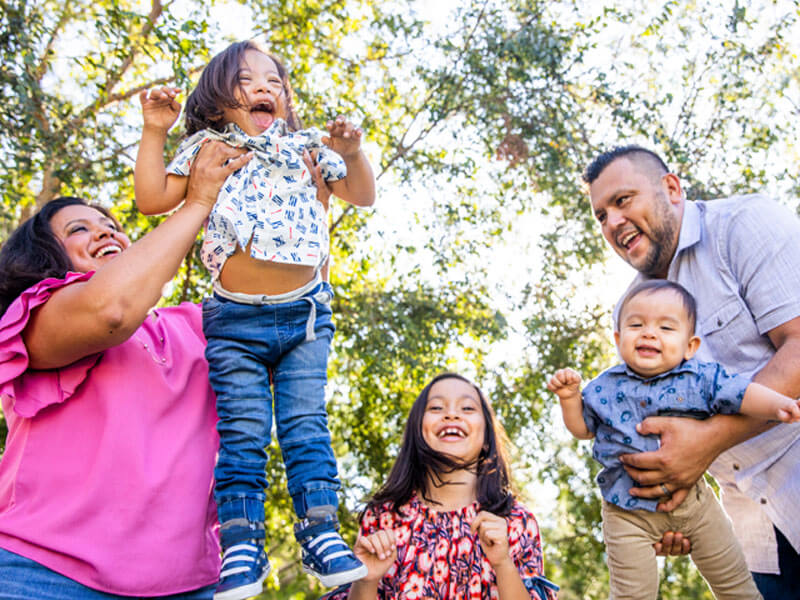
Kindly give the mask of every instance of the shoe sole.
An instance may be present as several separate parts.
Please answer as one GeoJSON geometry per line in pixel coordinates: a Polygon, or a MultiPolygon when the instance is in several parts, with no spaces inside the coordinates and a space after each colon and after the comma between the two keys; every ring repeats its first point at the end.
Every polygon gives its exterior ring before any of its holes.
{"type": "MultiPolygon", "coordinates": [[[[317,578],[325,587],[332,588],[338,587],[361,579],[368,574],[367,566],[363,565],[355,569],[329,575],[323,575],[304,565],[303,570],[307,573],[317,578]]],[[[218,600],[215,596],[214,600],[218,600]]]]}
{"type": "Polygon", "coordinates": [[[214,593],[213,600],[244,600],[260,594],[263,588],[263,583],[271,570],[271,565],[268,561],[264,570],[257,580],[249,584],[230,589],[223,592],[214,593]]]}

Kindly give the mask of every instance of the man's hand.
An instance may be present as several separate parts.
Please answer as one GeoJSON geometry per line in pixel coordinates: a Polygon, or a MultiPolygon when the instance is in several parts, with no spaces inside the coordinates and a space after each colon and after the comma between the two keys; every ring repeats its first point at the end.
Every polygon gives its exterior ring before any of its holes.
{"type": "Polygon", "coordinates": [[[684,537],[682,533],[678,532],[667,531],[663,535],[661,541],[655,543],[654,547],[657,555],[664,556],[675,556],[688,554],[691,550],[691,544],[689,538],[684,537]]]}
{"type": "Polygon", "coordinates": [[[351,122],[346,120],[342,115],[338,115],[334,121],[328,121],[326,125],[329,135],[322,138],[322,142],[336,152],[344,159],[354,156],[360,151],[360,145],[363,132],[360,128],[355,127],[351,122]]]}
{"type": "Polygon", "coordinates": [[[175,123],[180,113],[181,105],[175,99],[180,90],[173,87],[159,87],[140,92],[139,97],[142,108],[144,127],[165,134],[175,123]]]}
{"type": "Polygon", "coordinates": [[[637,431],[643,435],[660,435],[661,447],[656,451],[620,455],[620,459],[628,473],[640,486],[631,488],[631,495],[644,498],[659,498],[665,496],[664,484],[672,498],[658,505],[660,510],[672,510],[682,502],[691,487],[701,478],[708,467],[724,448],[718,448],[711,427],[711,419],[703,420],[675,417],[649,417],[637,426],[637,431]]]}

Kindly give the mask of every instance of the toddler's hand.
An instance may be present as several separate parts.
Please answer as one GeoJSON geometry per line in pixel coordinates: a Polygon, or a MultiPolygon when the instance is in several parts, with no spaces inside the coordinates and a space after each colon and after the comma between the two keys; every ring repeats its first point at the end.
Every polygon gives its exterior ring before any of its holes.
{"type": "Polygon", "coordinates": [[[338,115],[334,121],[328,121],[326,125],[329,135],[322,138],[323,142],[343,158],[347,158],[360,152],[360,145],[363,132],[360,128],[355,127],[351,122],[346,120],[342,115],[338,115]]]}
{"type": "Polygon", "coordinates": [[[788,402],[783,406],[778,409],[777,417],[781,422],[790,423],[800,421],[800,400],[793,400],[788,402]]]}
{"type": "Polygon", "coordinates": [[[557,371],[550,379],[547,384],[547,388],[561,399],[568,399],[580,393],[581,375],[574,370],[569,368],[565,368],[557,371]]]}
{"type": "Polygon", "coordinates": [[[143,119],[145,128],[150,128],[165,132],[175,123],[180,113],[181,105],[175,99],[180,90],[178,88],[166,87],[154,88],[140,92],[139,97],[142,108],[143,119]]]}

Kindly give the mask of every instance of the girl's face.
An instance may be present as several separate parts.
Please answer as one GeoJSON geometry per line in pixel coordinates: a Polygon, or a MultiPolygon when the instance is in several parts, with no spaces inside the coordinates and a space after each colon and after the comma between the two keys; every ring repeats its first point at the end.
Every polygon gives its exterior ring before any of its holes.
{"type": "Polygon", "coordinates": [[[422,437],[431,449],[466,463],[473,463],[479,456],[484,444],[486,424],[479,396],[476,390],[472,385],[457,378],[446,378],[436,382],[430,389],[422,422],[422,437]]]}
{"type": "Polygon", "coordinates": [[[50,226],[55,236],[60,240],[76,271],[85,272],[96,270],[119,254],[131,244],[128,237],[120,231],[114,221],[94,208],[82,205],[70,205],[61,209],[50,218],[50,226]]]}
{"type": "Polygon", "coordinates": [[[233,122],[249,135],[254,136],[259,135],[269,127],[276,118],[287,119],[287,99],[282,80],[275,62],[264,53],[251,49],[246,51],[240,67],[239,86],[234,94],[241,107],[237,108],[226,108],[223,113],[226,123],[233,122]]]}

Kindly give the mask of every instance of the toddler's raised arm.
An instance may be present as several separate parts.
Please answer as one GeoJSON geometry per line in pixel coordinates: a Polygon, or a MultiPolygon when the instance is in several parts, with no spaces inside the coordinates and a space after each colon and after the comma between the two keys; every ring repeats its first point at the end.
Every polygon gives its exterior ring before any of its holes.
{"type": "Polygon", "coordinates": [[[174,124],[180,113],[180,105],[175,99],[178,89],[169,87],[163,87],[141,92],[139,96],[142,107],[144,124],[134,171],[134,185],[136,205],[141,212],[148,215],[164,213],[174,209],[185,197],[188,177],[167,174],[163,156],[165,143],[168,130],[174,124]]]}
{"type": "Polygon", "coordinates": [[[343,179],[330,183],[334,195],[351,204],[358,206],[372,206],[375,201],[375,179],[370,165],[360,146],[363,131],[340,115],[334,121],[326,123],[329,135],[321,140],[328,146],[342,157],[347,168],[347,176],[343,179]]]}
{"type": "Polygon", "coordinates": [[[578,439],[591,439],[595,436],[587,427],[583,417],[583,402],[580,388],[581,382],[581,375],[571,368],[564,368],[557,371],[550,379],[547,385],[548,389],[558,396],[561,404],[563,420],[568,430],[578,439]]]}

